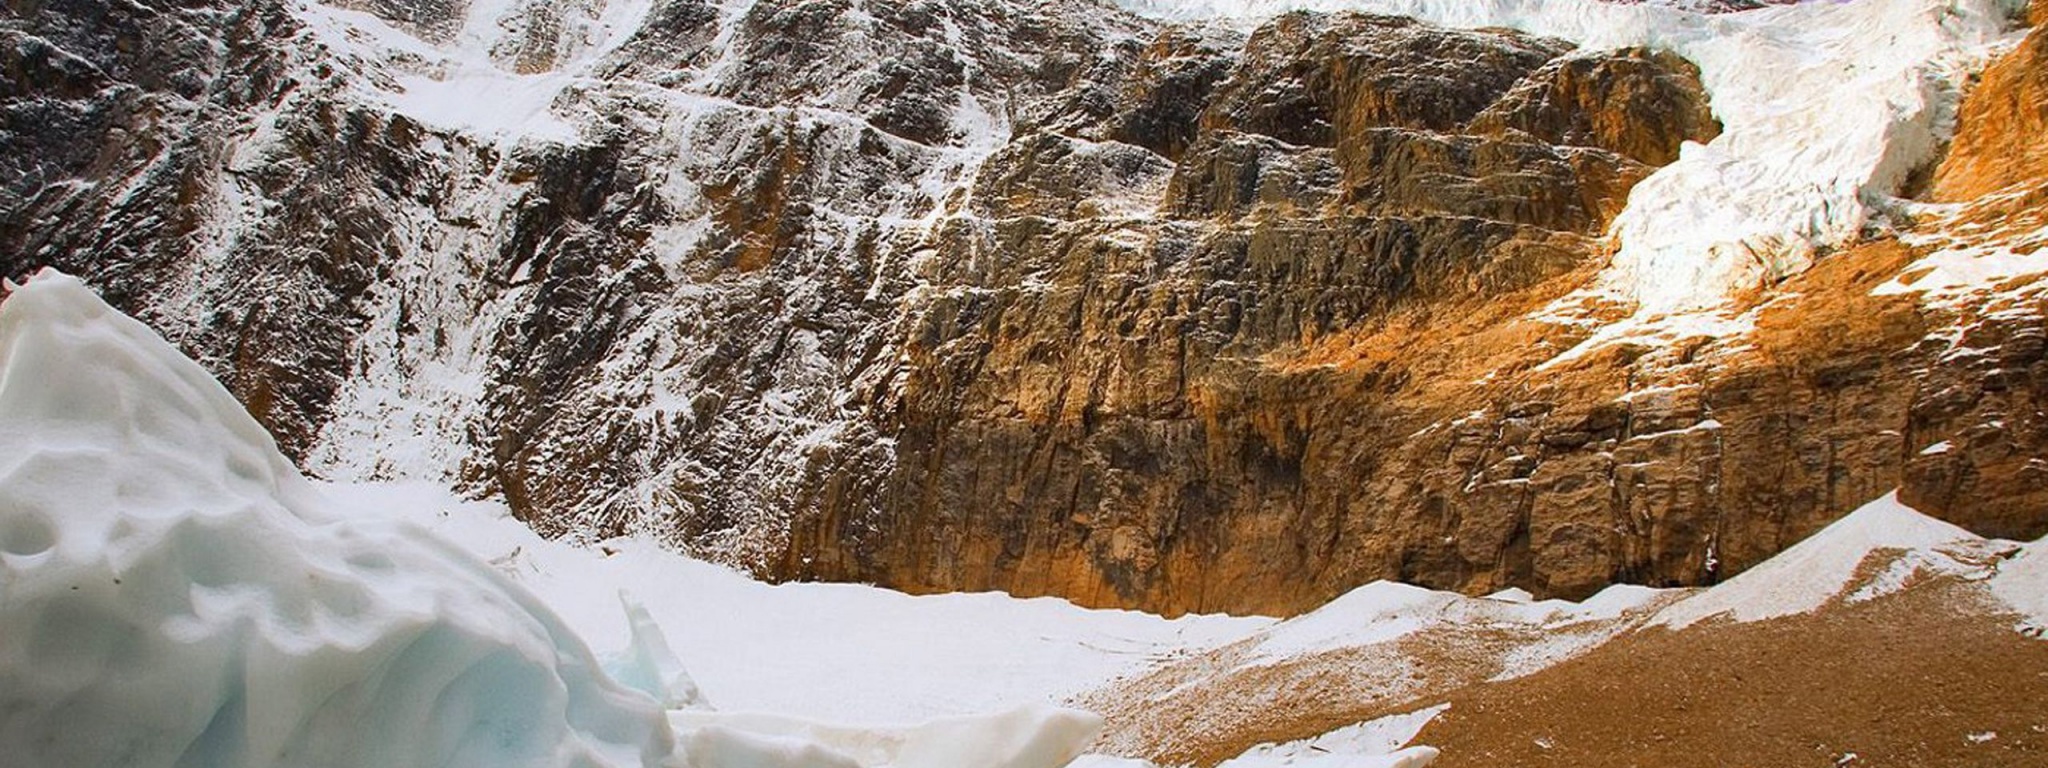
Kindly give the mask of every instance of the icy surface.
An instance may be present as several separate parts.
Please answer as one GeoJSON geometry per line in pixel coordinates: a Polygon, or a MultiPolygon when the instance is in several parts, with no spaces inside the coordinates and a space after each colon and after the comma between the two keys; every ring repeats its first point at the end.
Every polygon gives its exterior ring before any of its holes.
{"type": "Polygon", "coordinates": [[[1571,40],[1592,49],[1642,45],[1671,50],[1697,63],[1724,132],[1708,145],[1687,145],[1680,159],[1637,185],[1613,227],[1620,246],[1604,286],[1635,303],[1644,316],[1703,309],[1723,303],[1732,290],[1805,269],[1817,250],[1851,240],[1881,218],[1910,174],[1935,158],[1952,125],[1959,82],[2007,32],[2013,14],[2025,5],[2013,0],[1899,0],[1802,3],[1735,14],[1705,15],[1661,4],[1620,5],[1587,0],[1120,0],[1127,9],[1168,19],[1221,18],[1250,22],[1290,9],[1353,10],[1410,16],[1457,27],[1503,26],[1571,40]]]}
{"type": "Polygon", "coordinates": [[[402,523],[338,519],[228,392],[143,325],[113,311],[73,278],[46,272],[0,303],[0,627],[0,753],[21,764],[60,766],[578,766],[651,764],[671,752],[669,731],[655,702],[608,681],[583,643],[537,600],[485,565],[402,523]]]}
{"type": "Polygon", "coordinates": [[[1679,630],[1709,617],[1724,616],[1745,622],[1815,611],[1840,596],[1867,599],[1904,588],[1903,574],[1916,570],[1954,568],[1961,571],[1961,564],[1936,553],[1942,545],[1983,541],[1966,530],[1922,514],[1901,503],[1894,492],[1869,503],[1789,549],[1723,583],[1664,609],[1650,623],[1679,630]],[[1906,563],[1907,571],[1882,571],[1857,579],[1867,559],[1893,550],[1903,558],[1891,564],[1906,563]]]}
{"type": "Polygon", "coordinates": [[[727,568],[680,556],[647,538],[625,538],[585,547],[541,539],[494,504],[461,501],[425,483],[330,487],[330,493],[354,497],[353,507],[400,513],[494,564],[539,595],[599,650],[627,647],[632,634],[611,596],[624,587],[646,606],[710,703],[724,710],[758,712],[841,723],[898,726],[933,718],[1059,701],[1165,658],[1232,643],[1274,623],[1272,619],[1194,616],[1170,620],[1139,612],[1083,609],[1052,597],[1021,600],[995,593],[918,596],[851,584],[762,584],[727,568]]]}
{"type": "MultiPolygon", "coordinates": [[[[489,564],[390,512],[374,514],[375,492],[318,487],[302,478],[226,390],[143,325],[110,309],[78,280],[48,271],[0,302],[0,628],[0,754],[26,765],[88,766],[668,766],[695,768],[937,768],[972,764],[1000,768],[1055,768],[1070,761],[1101,730],[1100,717],[1039,702],[891,728],[835,725],[798,717],[709,711],[708,704],[646,608],[627,599],[613,667],[634,687],[613,682],[578,635],[537,597],[503,573],[516,557],[489,564]]],[[[879,645],[821,627],[806,643],[855,647],[834,658],[851,666],[879,645]]],[[[709,612],[671,619],[683,627],[725,624],[725,613],[709,612]]],[[[617,586],[565,596],[564,604],[588,605],[617,586]]],[[[853,707],[866,704],[861,692],[827,691],[853,707]]],[[[806,679],[781,692],[821,695],[806,679]]],[[[951,670],[962,687],[981,678],[951,670]]]]}

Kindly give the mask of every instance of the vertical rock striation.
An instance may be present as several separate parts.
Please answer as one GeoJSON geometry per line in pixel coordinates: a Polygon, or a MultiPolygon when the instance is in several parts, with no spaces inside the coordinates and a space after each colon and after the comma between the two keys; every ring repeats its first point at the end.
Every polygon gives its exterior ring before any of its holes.
{"type": "MultiPolygon", "coordinates": [[[[47,264],[81,275],[219,374],[296,461],[342,480],[425,477],[501,498],[549,535],[646,533],[768,577],[864,580],[916,590],[997,589],[1163,611],[1296,611],[1376,577],[1475,591],[1511,586],[1576,597],[1614,580],[1687,585],[1727,577],[1891,487],[1988,535],[2041,534],[2038,422],[2044,309],[2024,278],[1988,298],[1936,302],[1884,289],[1913,272],[1932,241],[1876,239],[1829,256],[1812,272],[1740,298],[1748,332],[1722,336],[1678,324],[1641,339],[1610,331],[1642,321],[1619,309],[1562,315],[1607,261],[1605,234],[1635,184],[1721,130],[1694,64],[1659,49],[1578,50],[1566,41],[1360,14],[1287,13],[1252,29],[1150,21],[1091,2],[874,1],[403,3],[107,3],[14,2],[0,22],[0,274],[47,264]]],[[[2004,223],[2038,216],[2039,34],[1973,93],[1932,196],[2004,223]]]]}

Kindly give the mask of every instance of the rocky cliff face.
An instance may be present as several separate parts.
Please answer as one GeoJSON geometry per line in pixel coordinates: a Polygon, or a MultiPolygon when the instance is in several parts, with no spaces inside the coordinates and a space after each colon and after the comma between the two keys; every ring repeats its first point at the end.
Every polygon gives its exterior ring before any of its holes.
{"type": "Polygon", "coordinates": [[[2038,168],[1992,160],[2025,149],[2039,124],[2038,35],[1983,77],[1917,223],[1821,259],[1814,271],[1734,297],[1721,325],[1644,318],[1585,291],[1608,265],[1606,232],[1638,182],[1722,131],[1698,66],[1672,53],[1361,14],[1284,14],[1252,27],[1163,23],[1098,4],[949,2],[357,3],[11,3],[1,23],[0,273],[50,264],[79,273],[215,370],[312,471],[347,478],[429,477],[501,497],[541,531],[591,537],[641,531],[774,578],[855,579],[920,590],[992,588],[1158,610],[1296,611],[1375,577],[1479,591],[1512,585],[1573,596],[1617,580],[1686,585],[1724,578],[1893,486],[1987,535],[2039,536],[2042,308],[2024,275],[1979,295],[1925,279],[1943,249],[2008,247],[2034,230],[1951,226],[1962,219],[2039,217],[2038,168]]]}

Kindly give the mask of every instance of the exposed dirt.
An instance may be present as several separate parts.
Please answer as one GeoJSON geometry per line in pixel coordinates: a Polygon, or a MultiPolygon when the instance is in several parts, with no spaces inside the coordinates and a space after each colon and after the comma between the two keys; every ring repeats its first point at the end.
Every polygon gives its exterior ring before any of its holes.
{"type": "Polygon", "coordinates": [[[1581,621],[1547,628],[1489,619],[1477,602],[1439,614],[1440,621],[1386,642],[1279,658],[1264,657],[1255,638],[1202,654],[1168,662],[1146,673],[1076,698],[1074,705],[1103,714],[1110,724],[1094,751],[1143,757],[1163,765],[1212,765],[1260,744],[1306,738],[1359,722],[1431,706],[1456,691],[1508,673],[1543,666],[1545,654],[1568,655],[1596,645],[1632,627],[1665,602],[1660,601],[1618,618],[1581,621]]]}
{"type": "Polygon", "coordinates": [[[1448,697],[1452,707],[1419,735],[1417,741],[1443,749],[1440,766],[1797,766],[2048,766],[2048,643],[2024,637],[1993,609],[1969,610],[1984,597],[1970,586],[1952,580],[1869,603],[1839,606],[1824,612],[1748,624],[1717,623],[1679,632],[1648,630],[1523,679],[1478,686],[1448,697]]]}

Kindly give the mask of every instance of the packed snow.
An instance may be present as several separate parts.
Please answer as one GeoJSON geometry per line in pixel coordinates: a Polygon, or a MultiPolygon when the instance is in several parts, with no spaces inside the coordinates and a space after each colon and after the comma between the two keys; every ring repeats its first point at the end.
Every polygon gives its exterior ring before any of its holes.
{"type": "Polygon", "coordinates": [[[1436,717],[1449,708],[1444,704],[1346,726],[1312,738],[1252,747],[1238,757],[1221,763],[1217,768],[1277,768],[1281,766],[1340,768],[1423,768],[1438,756],[1438,750],[1424,746],[1406,746],[1436,717]]]}
{"type": "Polygon", "coordinates": [[[1997,572],[1989,581],[1991,592],[2019,615],[2020,622],[2016,628],[2024,634],[2037,638],[2048,638],[2048,537],[2026,545],[1998,567],[1997,572]]]}
{"type": "Polygon", "coordinates": [[[899,726],[931,718],[1061,700],[1161,660],[1233,642],[1273,624],[1273,619],[1194,616],[1171,620],[1133,611],[1088,610],[1054,598],[1018,599],[997,593],[916,596],[854,584],[764,584],[721,566],[676,555],[649,538],[621,538],[586,547],[542,539],[492,502],[464,502],[429,484],[331,486],[327,491],[355,508],[402,516],[499,567],[550,605],[600,651],[629,646],[631,630],[614,597],[622,589],[646,608],[709,702],[722,710],[752,711],[862,725],[899,726]]]}
{"type": "Polygon", "coordinates": [[[1454,27],[1505,27],[1567,39],[1594,50],[1641,45],[1674,51],[1696,63],[1725,131],[1707,145],[1688,144],[1679,159],[1636,186],[1612,229],[1620,244],[1604,287],[1635,303],[1645,316],[1714,308],[1737,289],[1803,270],[1821,249],[1851,241],[1885,217],[1910,174],[1936,158],[1951,128],[1962,81],[1996,48],[2009,40],[2014,18],[2026,5],[2018,0],[1899,0],[1799,3],[1734,14],[1705,15],[1664,4],[1617,4],[1592,0],[1119,0],[1134,12],[1170,19],[1218,18],[1251,22],[1288,10],[1351,10],[1408,16],[1454,27]]]}
{"type": "MultiPolygon", "coordinates": [[[[1095,715],[1028,699],[990,714],[952,716],[891,727],[836,725],[792,715],[715,711],[648,612],[630,600],[609,607],[621,620],[611,665],[603,664],[568,623],[503,570],[392,514],[366,514],[366,495],[317,486],[303,478],[229,392],[147,327],[114,311],[77,280],[48,270],[0,301],[0,627],[0,754],[40,766],[687,766],[693,768],[937,768],[972,764],[1017,768],[1056,768],[1077,756],[1103,725],[1095,715]]],[[[842,627],[816,626],[808,640],[815,646],[862,644],[842,627]]],[[[673,620],[677,626],[722,625],[728,614],[709,610],[673,620]]],[[[812,690],[854,704],[888,697],[812,690]]],[[[561,598],[565,604],[594,604],[595,590],[561,598]]],[[[980,681],[953,669],[962,688],[980,681]]]]}
{"type": "Polygon", "coordinates": [[[1951,524],[1927,516],[1899,502],[1896,491],[1871,502],[1774,557],[1714,587],[1663,609],[1649,624],[1681,629],[1710,618],[1726,617],[1743,623],[1815,611],[1838,598],[1866,600],[1903,589],[1912,576],[1936,573],[1964,574],[1977,566],[1949,554],[1954,547],[1983,543],[1984,539],[1951,524]],[[1870,565],[1882,565],[1876,573],[1865,572],[1870,565]]]}

